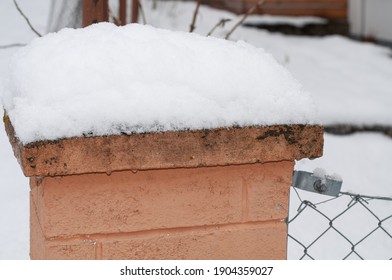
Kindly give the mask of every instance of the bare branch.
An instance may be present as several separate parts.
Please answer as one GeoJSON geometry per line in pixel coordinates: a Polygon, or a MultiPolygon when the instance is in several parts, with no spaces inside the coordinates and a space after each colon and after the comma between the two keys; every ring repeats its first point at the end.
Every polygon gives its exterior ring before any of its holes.
{"type": "Polygon", "coordinates": [[[195,10],[193,14],[193,17],[192,22],[190,26],[190,31],[188,32],[192,33],[194,30],[196,26],[195,25],[197,17],[201,3],[201,0],[197,0],[197,4],[195,10]]]}
{"type": "Polygon", "coordinates": [[[26,21],[30,28],[37,36],[42,37],[42,36],[32,25],[27,17],[20,8],[17,2],[15,1],[17,0],[13,0],[15,6],[18,11],[26,21]]]}
{"type": "Polygon", "coordinates": [[[0,45],[0,49],[5,49],[17,47],[21,47],[26,46],[26,44],[18,43],[14,43],[12,44],[4,45],[0,45]]]}
{"type": "Polygon", "coordinates": [[[207,36],[211,36],[216,29],[216,28],[220,27],[218,26],[224,27],[227,21],[228,22],[232,20],[230,19],[223,19],[225,18],[222,19],[211,29],[207,35],[207,36]]]}
{"type": "Polygon", "coordinates": [[[245,21],[248,16],[252,14],[259,8],[263,5],[266,0],[261,0],[247,11],[243,16],[239,22],[228,32],[225,38],[225,39],[229,39],[230,35],[245,21]]]}

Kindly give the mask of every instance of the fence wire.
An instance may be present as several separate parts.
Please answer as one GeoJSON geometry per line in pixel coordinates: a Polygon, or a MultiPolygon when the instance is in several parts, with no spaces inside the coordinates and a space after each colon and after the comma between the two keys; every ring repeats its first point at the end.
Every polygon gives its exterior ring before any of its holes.
{"type": "Polygon", "coordinates": [[[392,260],[392,198],[354,194],[347,192],[340,192],[338,197],[329,198],[322,195],[306,192],[292,187],[291,192],[289,217],[287,221],[288,225],[288,250],[290,259],[363,259],[387,259],[392,260]]]}

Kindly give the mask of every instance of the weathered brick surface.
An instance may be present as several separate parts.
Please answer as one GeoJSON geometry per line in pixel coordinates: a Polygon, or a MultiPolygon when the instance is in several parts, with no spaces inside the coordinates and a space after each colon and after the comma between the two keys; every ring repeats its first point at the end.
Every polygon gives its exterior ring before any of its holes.
{"type": "Polygon", "coordinates": [[[47,237],[124,232],[129,232],[161,228],[186,227],[198,225],[234,223],[241,221],[242,211],[242,174],[247,172],[247,168],[243,166],[147,171],[134,173],[130,171],[124,172],[113,172],[110,176],[106,174],[92,174],[77,176],[55,177],[46,177],[42,182],[45,217],[44,226],[47,237]]]}
{"type": "Polygon", "coordinates": [[[76,243],[75,242],[71,242],[59,245],[52,245],[51,242],[46,242],[45,249],[45,259],[52,260],[91,260],[96,258],[95,253],[95,241],[86,240],[84,241],[80,241],[76,243]]]}
{"type": "Polygon", "coordinates": [[[45,238],[42,230],[37,212],[37,208],[35,204],[32,193],[30,193],[30,257],[31,259],[40,260],[45,259],[45,238]]]}
{"type": "Polygon", "coordinates": [[[283,161],[263,164],[252,164],[220,167],[156,170],[134,172],[130,171],[114,172],[110,174],[90,174],[60,177],[31,178],[31,200],[36,209],[32,209],[31,228],[32,240],[31,253],[32,259],[94,259],[96,255],[94,240],[103,241],[101,258],[108,259],[277,259],[285,258],[286,234],[286,227],[282,220],[287,216],[287,201],[293,166],[293,162],[283,161]],[[275,222],[260,223],[260,221],[280,220],[279,224],[275,222]],[[77,241],[66,237],[75,236],[77,241]],[[247,221],[258,221],[249,225],[247,221]],[[42,229],[45,233],[46,240],[43,236],[42,229]]]}
{"type": "Polygon", "coordinates": [[[287,217],[287,194],[290,184],[286,179],[292,173],[292,164],[285,162],[257,164],[235,166],[168,170],[114,172],[110,175],[104,174],[93,174],[59,177],[46,177],[38,182],[32,178],[32,184],[37,203],[40,207],[42,223],[47,238],[81,235],[127,232],[165,228],[187,227],[217,224],[228,224],[242,222],[248,220],[264,220],[282,218],[287,217]],[[268,193],[264,198],[263,192],[268,193]],[[271,173],[273,177],[267,175],[271,173]]]}
{"type": "Polygon", "coordinates": [[[116,240],[110,239],[102,242],[102,254],[103,259],[252,259],[256,260],[263,259],[286,259],[286,239],[287,231],[285,222],[271,222],[271,223],[248,225],[243,225],[220,227],[216,227],[205,229],[198,229],[190,231],[173,231],[169,233],[160,233],[148,234],[134,237],[130,236],[116,240]]]}
{"type": "Polygon", "coordinates": [[[266,164],[258,171],[257,176],[249,176],[246,180],[248,199],[248,210],[247,221],[262,221],[274,219],[285,219],[288,215],[289,188],[292,181],[292,174],[294,167],[294,162],[285,161],[273,164],[266,164]]]}
{"type": "Polygon", "coordinates": [[[30,178],[30,206],[34,204],[35,213],[37,216],[37,222],[41,225],[42,229],[43,230],[44,230],[45,222],[44,217],[45,213],[45,209],[44,198],[43,200],[44,192],[43,194],[44,189],[40,186],[42,179],[33,177],[34,178],[30,178]]]}
{"type": "Polygon", "coordinates": [[[174,168],[185,168],[233,165],[286,160],[290,161],[306,158],[314,158],[322,156],[323,138],[323,127],[316,125],[283,125],[237,128],[222,128],[207,130],[181,131],[127,135],[116,135],[101,137],[80,137],[50,141],[42,141],[24,145],[19,142],[12,125],[7,116],[4,118],[6,130],[15,154],[26,176],[53,176],[116,171],[125,170],[144,170],[174,168]]]}

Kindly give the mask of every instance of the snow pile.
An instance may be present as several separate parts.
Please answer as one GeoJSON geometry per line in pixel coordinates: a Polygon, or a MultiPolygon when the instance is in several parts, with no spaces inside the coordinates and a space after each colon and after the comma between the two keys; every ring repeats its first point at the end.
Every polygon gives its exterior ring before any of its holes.
{"type": "Polygon", "coordinates": [[[326,179],[328,179],[336,181],[343,181],[342,177],[341,175],[337,173],[333,173],[332,175],[327,174],[326,170],[322,168],[318,167],[313,170],[313,176],[321,179],[325,184],[326,179]]]}
{"type": "Polygon", "coordinates": [[[315,177],[324,179],[327,175],[327,173],[325,169],[317,167],[317,169],[316,167],[313,171],[313,176],[315,177]]]}
{"type": "Polygon", "coordinates": [[[11,65],[9,81],[3,100],[4,106],[15,128],[18,137],[24,144],[41,140],[49,140],[86,135],[107,135],[125,133],[137,133],[238,126],[305,123],[312,123],[315,118],[315,107],[310,97],[284,67],[277,63],[271,55],[244,42],[234,42],[187,33],[164,30],[135,24],[119,28],[106,22],[83,29],[68,29],[37,39],[17,52],[11,65]]]}
{"type": "Polygon", "coordinates": [[[289,16],[269,15],[251,15],[246,19],[245,24],[253,24],[258,25],[256,24],[275,25],[288,25],[300,28],[304,27],[304,26],[316,24],[319,25],[327,24],[329,21],[324,18],[312,16],[289,16]]]}

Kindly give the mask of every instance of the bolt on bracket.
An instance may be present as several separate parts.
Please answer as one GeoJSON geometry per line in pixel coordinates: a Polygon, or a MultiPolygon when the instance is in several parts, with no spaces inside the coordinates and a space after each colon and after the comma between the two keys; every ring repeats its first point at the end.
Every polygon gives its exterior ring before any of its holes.
{"type": "Polygon", "coordinates": [[[342,180],[338,180],[327,175],[322,177],[316,176],[312,173],[304,171],[294,171],[293,173],[292,186],[299,189],[317,193],[331,196],[338,197],[340,193],[342,185],[342,180]]]}

